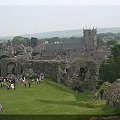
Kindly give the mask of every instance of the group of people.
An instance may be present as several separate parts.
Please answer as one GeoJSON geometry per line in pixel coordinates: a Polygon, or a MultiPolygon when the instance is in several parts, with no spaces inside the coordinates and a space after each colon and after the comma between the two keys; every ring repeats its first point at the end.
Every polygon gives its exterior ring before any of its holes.
{"type": "Polygon", "coordinates": [[[25,78],[25,76],[21,77],[17,78],[19,79],[15,78],[17,79],[10,77],[12,78],[5,78],[1,77],[0,80],[0,87],[2,88],[6,88],[7,90],[12,89],[14,89],[15,91],[16,87],[16,83],[17,81],[21,83],[22,83],[22,86],[23,84],[25,88],[28,86],[30,88],[32,84],[32,82],[36,82],[38,84],[43,84],[44,82],[44,73],[39,73],[41,74],[38,74],[36,78],[32,80],[28,79],[25,78]]]}
{"type": "MultiPolygon", "coordinates": [[[[2,88],[6,88],[7,90],[12,89],[16,89],[16,81],[20,81],[25,87],[25,89],[28,84],[28,87],[31,87],[32,82],[34,82],[34,81],[38,84],[41,84],[42,83],[43,85],[44,81],[44,73],[42,73],[36,76],[38,77],[34,80],[28,80],[27,81],[25,77],[22,78],[22,77],[18,80],[14,78],[9,78],[11,79],[1,77],[0,80],[0,87],[2,88]]],[[[1,104],[0,105],[0,120],[2,120],[1,113],[3,112],[3,108],[1,104]]]]}
{"type": "Polygon", "coordinates": [[[33,82],[37,82],[35,83],[40,84],[42,83],[43,85],[44,81],[44,73],[42,73],[38,75],[37,76],[36,78],[31,80],[27,79],[24,77],[19,80],[23,83],[21,84],[24,85],[26,89],[27,86],[30,88],[33,82]]]}
{"type": "Polygon", "coordinates": [[[4,77],[0,78],[0,85],[1,83],[0,87],[2,88],[6,88],[7,90],[12,89],[14,89],[15,91],[16,87],[16,80],[13,78],[10,79],[6,78],[2,78],[4,77]]]}

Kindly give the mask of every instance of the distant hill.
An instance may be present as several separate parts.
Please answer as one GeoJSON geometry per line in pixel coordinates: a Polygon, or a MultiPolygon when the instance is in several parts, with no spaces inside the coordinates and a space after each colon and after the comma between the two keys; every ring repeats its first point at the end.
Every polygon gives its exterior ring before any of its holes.
{"type": "MultiPolygon", "coordinates": [[[[57,31],[45,32],[41,33],[27,34],[21,35],[21,36],[29,38],[34,37],[41,38],[39,39],[43,38],[47,38],[58,37],[62,38],[67,37],[82,37],[83,35],[83,29],[77,29],[73,30],[67,30],[57,31]]],[[[109,33],[107,32],[114,33],[119,33],[120,31],[120,27],[115,27],[113,28],[97,28],[97,33],[109,33]]],[[[0,41],[5,41],[9,39],[13,39],[14,36],[6,36],[4,37],[0,37],[0,41]]]]}
{"type": "Polygon", "coordinates": [[[47,38],[58,37],[62,38],[67,37],[78,37],[82,36],[82,29],[77,29],[75,30],[70,30],[56,31],[47,32],[32,34],[26,34],[22,36],[25,37],[31,37],[34,36],[32,37],[43,38],[47,38]]]}
{"type": "MultiPolygon", "coordinates": [[[[29,37],[27,38],[34,37],[41,38],[45,38],[60,37],[62,38],[67,37],[79,37],[83,36],[83,29],[77,29],[73,30],[65,30],[59,31],[45,32],[41,33],[29,34],[25,34],[21,36],[25,37],[29,37]]],[[[108,33],[108,32],[112,33],[116,33],[120,32],[120,28],[98,28],[97,31],[97,33],[108,33]]]]}

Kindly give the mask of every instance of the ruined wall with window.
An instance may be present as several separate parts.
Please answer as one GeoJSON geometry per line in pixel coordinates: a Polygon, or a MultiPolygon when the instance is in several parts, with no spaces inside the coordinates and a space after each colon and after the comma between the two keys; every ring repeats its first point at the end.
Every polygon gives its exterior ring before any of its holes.
{"type": "Polygon", "coordinates": [[[22,75],[23,69],[22,71],[23,67],[22,69],[22,63],[21,62],[16,60],[17,59],[4,58],[0,60],[0,77],[5,77],[10,74],[12,74],[16,76],[20,75],[21,73],[22,75]]]}
{"type": "Polygon", "coordinates": [[[96,65],[95,63],[91,61],[80,60],[76,60],[70,63],[62,64],[60,65],[59,63],[58,70],[59,68],[58,77],[58,82],[65,84],[67,86],[68,86],[73,89],[78,91],[79,92],[87,90],[91,91],[95,91],[96,90],[96,86],[97,76],[98,78],[97,74],[97,70],[96,65]]]}

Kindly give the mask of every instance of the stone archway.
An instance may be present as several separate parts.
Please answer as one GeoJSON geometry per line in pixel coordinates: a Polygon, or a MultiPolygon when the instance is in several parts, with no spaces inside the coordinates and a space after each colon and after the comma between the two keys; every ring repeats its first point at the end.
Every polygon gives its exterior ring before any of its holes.
{"type": "Polygon", "coordinates": [[[15,68],[12,68],[11,74],[15,75],[15,68]]]}
{"type": "Polygon", "coordinates": [[[11,62],[7,64],[7,74],[11,74],[15,75],[16,73],[16,64],[13,62],[11,62]]]}

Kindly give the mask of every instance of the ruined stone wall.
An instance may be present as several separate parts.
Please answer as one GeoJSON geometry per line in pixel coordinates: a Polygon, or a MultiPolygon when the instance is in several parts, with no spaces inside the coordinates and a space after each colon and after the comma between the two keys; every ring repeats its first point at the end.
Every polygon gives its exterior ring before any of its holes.
{"type": "Polygon", "coordinates": [[[21,74],[21,65],[22,63],[21,62],[16,60],[17,59],[6,58],[4,58],[0,60],[0,64],[1,72],[0,70],[1,74],[1,77],[5,77],[9,74],[13,74],[17,76],[21,74]]]}
{"type": "Polygon", "coordinates": [[[28,69],[32,69],[35,74],[38,75],[43,72],[46,78],[50,78],[71,88],[78,91],[78,92],[87,90],[91,91],[95,91],[96,87],[97,76],[96,71],[96,65],[93,61],[89,61],[81,59],[78,59],[74,61],[69,62],[65,61],[45,60],[31,60],[19,59],[15,58],[14,59],[10,58],[8,59],[3,59],[0,61],[1,73],[3,77],[5,77],[9,74],[13,74],[17,76],[23,75],[27,68],[28,69]]]}
{"type": "Polygon", "coordinates": [[[57,49],[55,50],[46,50],[42,51],[42,55],[45,56],[51,56],[56,57],[54,56],[63,55],[71,57],[69,56],[73,55],[78,55],[83,53],[83,49],[57,49]]]}
{"type": "Polygon", "coordinates": [[[119,109],[120,109],[120,79],[119,79],[115,81],[108,90],[104,92],[104,99],[108,100],[107,101],[107,104],[112,107],[119,109]]]}
{"type": "Polygon", "coordinates": [[[34,73],[36,74],[40,74],[41,72],[45,74],[45,77],[54,79],[55,81],[63,84],[71,88],[80,92],[81,91],[87,90],[94,91],[96,88],[96,82],[97,78],[96,71],[95,63],[91,61],[78,60],[70,62],[61,61],[43,60],[29,60],[24,66],[24,71],[26,67],[28,69],[33,69],[34,73]]]}
{"type": "Polygon", "coordinates": [[[95,63],[91,61],[77,60],[76,61],[72,61],[74,62],[59,65],[58,80],[58,82],[65,84],[67,86],[68,86],[73,89],[78,91],[78,92],[87,90],[91,91],[95,91],[96,89],[96,84],[97,78],[96,67],[95,63]]]}
{"type": "Polygon", "coordinates": [[[9,74],[14,74],[15,76],[19,76],[23,74],[26,69],[33,69],[34,73],[37,74],[43,73],[46,75],[44,76],[49,78],[56,79],[57,79],[58,69],[58,62],[54,61],[46,60],[47,61],[43,60],[45,61],[39,60],[30,60],[20,59],[7,58],[0,60],[0,75],[1,77],[5,77],[9,74]]]}
{"type": "Polygon", "coordinates": [[[58,69],[58,62],[53,61],[49,61],[35,60],[30,60],[26,63],[25,68],[33,69],[34,73],[38,74],[43,73],[44,73],[45,77],[55,79],[57,79],[58,69]]]}

